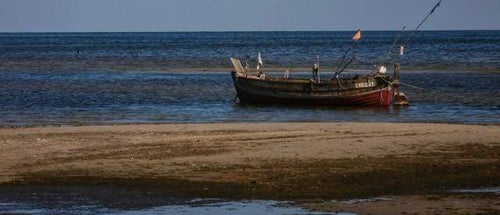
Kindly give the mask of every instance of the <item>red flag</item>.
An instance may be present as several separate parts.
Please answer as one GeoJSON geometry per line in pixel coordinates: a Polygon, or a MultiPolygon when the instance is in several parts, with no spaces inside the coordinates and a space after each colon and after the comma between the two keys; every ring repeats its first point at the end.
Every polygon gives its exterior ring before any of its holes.
{"type": "Polygon", "coordinates": [[[361,31],[359,28],[355,33],[352,38],[353,41],[358,41],[360,40],[362,35],[361,36],[361,31]]]}

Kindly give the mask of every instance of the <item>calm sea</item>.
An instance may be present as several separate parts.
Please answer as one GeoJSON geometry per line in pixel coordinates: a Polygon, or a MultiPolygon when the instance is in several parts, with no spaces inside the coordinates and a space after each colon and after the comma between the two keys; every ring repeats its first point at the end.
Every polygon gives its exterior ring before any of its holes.
{"type": "MultiPolygon", "coordinates": [[[[262,106],[242,106],[233,102],[235,94],[230,77],[230,56],[244,57],[248,54],[253,60],[260,51],[266,67],[285,67],[308,68],[314,63],[316,54],[320,55],[322,68],[335,67],[346,49],[351,46],[350,37],[353,32],[214,32],[190,33],[0,33],[0,127],[17,126],[132,123],[229,122],[282,122],[315,121],[335,122],[342,121],[369,122],[440,122],[486,124],[500,124],[500,37],[500,31],[425,31],[414,35],[405,47],[405,56],[398,56],[399,46],[393,50],[392,60],[402,63],[401,82],[425,89],[403,86],[403,90],[409,97],[412,103],[409,108],[349,108],[262,106]],[[228,72],[201,72],[218,68],[228,72]],[[176,69],[184,72],[166,72],[176,69]]],[[[399,32],[382,31],[378,32],[363,32],[363,39],[354,46],[358,60],[352,65],[352,69],[369,69],[383,61],[388,49],[399,32]]],[[[309,77],[310,73],[295,73],[291,76],[309,77]]],[[[331,76],[331,72],[323,70],[322,77],[331,76]]],[[[357,71],[347,71],[346,75],[353,74],[357,71]]]]}

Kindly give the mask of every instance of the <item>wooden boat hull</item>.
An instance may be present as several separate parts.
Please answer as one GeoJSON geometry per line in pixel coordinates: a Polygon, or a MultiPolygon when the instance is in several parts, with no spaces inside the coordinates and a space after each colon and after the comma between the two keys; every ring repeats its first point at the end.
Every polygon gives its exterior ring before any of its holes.
{"type": "Polygon", "coordinates": [[[382,78],[372,77],[364,79],[354,80],[328,81],[321,83],[317,83],[307,80],[301,79],[281,80],[277,79],[265,80],[240,76],[233,72],[232,75],[237,95],[241,103],[246,104],[251,103],[274,104],[311,105],[334,106],[390,106],[392,99],[392,90],[389,84],[382,78]]]}

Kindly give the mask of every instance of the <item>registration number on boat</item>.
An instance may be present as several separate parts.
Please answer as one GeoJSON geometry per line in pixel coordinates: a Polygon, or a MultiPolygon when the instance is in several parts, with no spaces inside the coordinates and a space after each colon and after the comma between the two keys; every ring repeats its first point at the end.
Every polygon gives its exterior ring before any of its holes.
{"type": "Polygon", "coordinates": [[[364,88],[373,87],[375,86],[375,82],[371,81],[367,82],[355,83],[355,87],[358,88],[364,88]]]}

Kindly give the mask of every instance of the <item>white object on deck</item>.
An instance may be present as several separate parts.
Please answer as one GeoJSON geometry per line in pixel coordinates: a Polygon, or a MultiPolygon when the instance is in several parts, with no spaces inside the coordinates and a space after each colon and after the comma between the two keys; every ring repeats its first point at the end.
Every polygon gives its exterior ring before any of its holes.
{"type": "Polygon", "coordinates": [[[380,66],[378,70],[378,73],[381,74],[385,74],[387,72],[387,68],[384,66],[380,66]]]}

